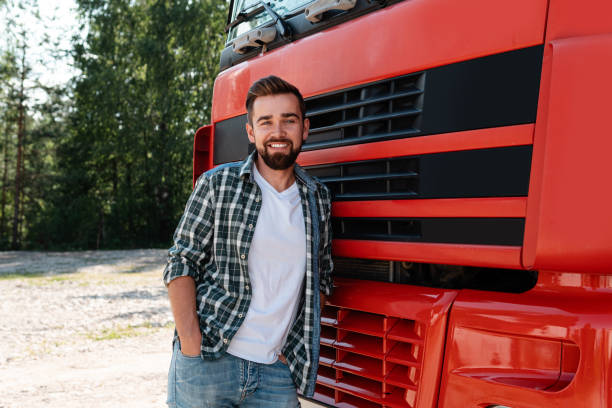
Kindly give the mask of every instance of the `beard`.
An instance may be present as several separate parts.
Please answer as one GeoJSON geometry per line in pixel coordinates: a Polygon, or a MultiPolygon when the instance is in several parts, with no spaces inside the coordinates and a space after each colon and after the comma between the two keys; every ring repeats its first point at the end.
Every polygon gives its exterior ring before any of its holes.
{"type": "Polygon", "coordinates": [[[268,167],[274,170],[286,170],[294,164],[301,150],[301,143],[297,146],[294,147],[292,142],[287,139],[280,139],[268,142],[283,142],[288,144],[290,149],[290,153],[284,153],[280,152],[274,153],[268,151],[267,144],[260,148],[256,148],[258,153],[268,167]]]}

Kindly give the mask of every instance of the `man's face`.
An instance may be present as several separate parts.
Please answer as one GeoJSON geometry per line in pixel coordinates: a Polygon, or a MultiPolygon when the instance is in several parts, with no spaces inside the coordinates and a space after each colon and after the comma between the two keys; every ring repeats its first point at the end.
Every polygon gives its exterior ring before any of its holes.
{"type": "Polygon", "coordinates": [[[274,170],[284,170],[290,168],[294,163],[301,149],[302,143],[308,137],[309,123],[308,119],[302,120],[298,99],[295,95],[289,93],[257,97],[253,102],[251,116],[252,124],[247,123],[246,127],[249,140],[254,143],[258,153],[265,165],[274,170]]]}

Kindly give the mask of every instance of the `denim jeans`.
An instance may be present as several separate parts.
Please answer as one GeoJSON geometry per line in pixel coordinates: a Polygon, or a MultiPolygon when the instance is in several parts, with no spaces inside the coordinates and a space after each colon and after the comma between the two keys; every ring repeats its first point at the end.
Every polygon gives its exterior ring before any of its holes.
{"type": "Polygon", "coordinates": [[[190,357],[182,354],[179,341],[175,341],[168,379],[168,396],[167,403],[170,408],[217,408],[236,407],[259,408],[267,407],[272,408],[293,408],[300,407],[297,397],[296,388],[290,374],[289,368],[279,360],[273,364],[261,364],[242,359],[226,353],[223,357],[216,360],[205,360],[200,357],[190,357]]]}

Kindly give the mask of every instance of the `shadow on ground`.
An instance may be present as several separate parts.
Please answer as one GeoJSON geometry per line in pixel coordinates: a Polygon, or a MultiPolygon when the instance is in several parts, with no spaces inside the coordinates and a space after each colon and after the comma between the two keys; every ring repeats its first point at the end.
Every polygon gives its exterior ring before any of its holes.
{"type": "Polygon", "coordinates": [[[120,250],[110,251],[93,251],[59,252],[13,251],[0,252],[0,279],[19,278],[29,278],[71,274],[81,272],[107,272],[129,274],[140,273],[165,264],[167,251],[163,249],[144,249],[124,251],[120,250]]]}

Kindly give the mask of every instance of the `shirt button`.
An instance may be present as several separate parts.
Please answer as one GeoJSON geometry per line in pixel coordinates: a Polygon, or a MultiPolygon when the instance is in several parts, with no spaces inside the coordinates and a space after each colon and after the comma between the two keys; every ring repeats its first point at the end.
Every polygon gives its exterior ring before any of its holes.
{"type": "Polygon", "coordinates": [[[244,317],[243,316],[243,314],[241,313],[237,316],[240,318],[244,317]]]}
{"type": "Polygon", "coordinates": [[[245,259],[245,254],[241,254],[240,258],[241,256],[241,259],[245,259]]]}
{"type": "Polygon", "coordinates": [[[251,229],[253,228],[253,224],[249,224],[248,228],[249,226],[249,229],[251,229]]]}
{"type": "Polygon", "coordinates": [[[224,338],[223,341],[224,344],[227,344],[228,343],[228,339],[226,338],[224,338]]]}
{"type": "Polygon", "coordinates": [[[257,196],[255,199],[256,202],[259,202],[260,200],[259,196],[258,198],[257,196]]]}
{"type": "Polygon", "coordinates": [[[251,289],[250,288],[249,285],[246,285],[245,288],[247,290],[251,289]]]}

